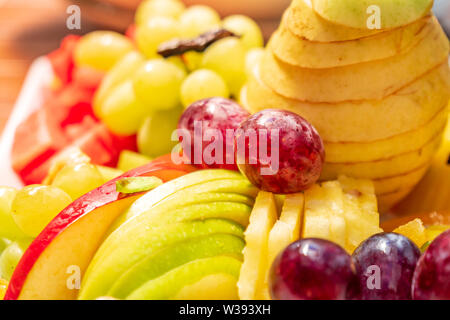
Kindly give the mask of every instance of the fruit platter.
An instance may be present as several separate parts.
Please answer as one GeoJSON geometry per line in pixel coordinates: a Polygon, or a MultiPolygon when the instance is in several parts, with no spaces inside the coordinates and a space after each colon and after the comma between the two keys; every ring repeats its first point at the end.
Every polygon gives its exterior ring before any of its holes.
{"type": "Polygon", "coordinates": [[[211,6],[186,4],[179,0],[144,0],[137,9],[134,22],[124,34],[106,30],[65,37],[60,46],[37,61],[30,72],[35,76],[23,87],[32,93],[20,100],[2,140],[3,171],[0,192],[0,299],[14,300],[450,300],[450,89],[449,40],[432,10],[434,0],[292,0],[269,39],[265,39],[257,23],[245,15],[220,16],[211,6]]]}

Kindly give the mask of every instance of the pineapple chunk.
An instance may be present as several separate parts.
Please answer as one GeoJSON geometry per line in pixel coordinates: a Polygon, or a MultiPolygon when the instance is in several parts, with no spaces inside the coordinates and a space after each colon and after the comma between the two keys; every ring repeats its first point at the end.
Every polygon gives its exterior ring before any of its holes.
{"type": "Polygon", "coordinates": [[[339,181],[344,191],[345,217],[347,224],[347,241],[345,248],[349,253],[353,252],[359,244],[374,234],[384,231],[379,226],[379,215],[377,211],[377,200],[375,195],[373,183],[369,180],[352,179],[344,176],[340,176],[339,181]]]}
{"type": "Polygon", "coordinates": [[[243,252],[244,258],[240,273],[239,279],[237,283],[238,287],[239,299],[244,300],[262,299],[265,297],[264,288],[265,278],[269,267],[268,254],[268,240],[270,231],[278,218],[276,204],[273,194],[269,192],[260,191],[256,199],[250,218],[250,222],[245,232],[245,236],[246,246],[243,252]]]}
{"type": "Polygon", "coordinates": [[[426,232],[425,228],[421,219],[415,219],[395,229],[393,232],[400,234],[408,238],[416,244],[419,248],[423,246],[423,244],[427,242],[426,232]]]}
{"type": "Polygon", "coordinates": [[[318,185],[314,185],[309,189],[305,193],[305,210],[304,215],[303,230],[302,234],[303,238],[315,238],[330,239],[330,231],[329,224],[330,226],[329,216],[324,204],[324,196],[322,188],[318,185]]]}
{"type": "Polygon", "coordinates": [[[345,219],[343,191],[338,181],[330,181],[322,184],[322,186],[316,185],[305,192],[305,208],[303,230],[303,237],[308,238],[312,237],[326,239],[330,240],[344,247],[346,244],[346,230],[347,228],[345,219]]]}
{"type": "Polygon", "coordinates": [[[270,299],[268,284],[268,278],[271,265],[280,252],[286,248],[290,244],[300,238],[300,233],[304,207],[304,196],[301,192],[297,194],[292,194],[286,195],[279,220],[275,224],[269,234],[268,247],[268,268],[264,283],[263,296],[264,299],[270,299]]]}

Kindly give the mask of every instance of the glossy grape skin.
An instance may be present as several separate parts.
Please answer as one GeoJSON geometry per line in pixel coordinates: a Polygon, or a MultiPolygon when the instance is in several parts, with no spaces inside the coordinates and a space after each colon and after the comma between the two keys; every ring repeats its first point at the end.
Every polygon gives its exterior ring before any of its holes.
{"type": "Polygon", "coordinates": [[[223,21],[223,27],[228,30],[233,32],[241,37],[240,39],[246,48],[249,49],[263,47],[264,43],[263,35],[260,28],[256,22],[250,18],[246,16],[242,15],[233,15],[226,17],[223,21]]]}
{"type": "Polygon", "coordinates": [[[229,37],[220,40],[209,46],[203,55],[201,66],[204,68],[212,70],[219,74],[226,82],[231,93],[236,97],[238,96],[241,88],[245,83],[247,78],[245,70],[245,63],[247,51],[246,48],[240,39],[233,37],[229,37]]]}
{"type": "Polygon", "coordinates": [[[184,140],[180,138],[185,155],[189,158],[191,163],[202,168],[220,168],[232,170],[238,170],[235,161],[233,139],[231,138],[227,147],[226,129],[236,130],[239,126],[250,114],[234,101],[216,97],[197,101],[186,109],[180,119],[178,126],[179,131],[187,131],[190,135],[190,139],[184,140]],[[211,143],[205,139],[205,133],[218,130],[221,132],[221,144],[223,148],[223,158],[216,163],[211,163],[204,156],[204,151],[211,143]],[[195,159],[194,140],[202,141],[201,148],[195,145],[202,153],[201,159],[195,159]],[[199,126],[202,130],[202,136],[195,137],[194,131],[195,127],[195,122],[199,122],[199,126]],[[230,159],[233,161],[226,161],[230,159]]]}
{"type": "Polygon", "coordinates": [[[51,185],[65,191],[73,200],[74,200],[104,184],[104,177],[95,165],[88,163],[80,163],[78,164],[69,164],[62,168],[56,175],[51,185]]]}
{"type": "Polygon", "coordinates": [[[146,57],[151,58],[158,58],[158,53],[157,53],[159,45],[167,41],[169,41],[179,37],[180,32],[178,23],[175,19],[164,17],[155,17],[148,20],[143,24],[139,26],[136,31],[136,41],[137,45],[140,50],[146,57]]]}
{"type": "Polygon", "coordinates": [[[412,293],[413,299],[420,300],[450,300],[450,230],[447,230],[434,240],[420,259],[414,273],[412,288],[412,293]]]}
{"type": "Polygon", "coordinates": [[[272,300],[345,300],[349,284],[351,283],[355,276],[350,255],[342,248],[336,244],[327,240],[311,238],[306,238],[293,243],[286,248],[276,259],[271,268],[269,281],[272,300]]]}
{"type": "Polygon", "coordinates": [[[11,206],[14,199],[17,193],[16,189],[9,187],[0,187],[0,237],[8,239],[20,239],[26,237],[26,236],[23,232],[17,225],[13,218],[11,206]]]}
{"type": "Polygon", "coordinates": [[[144,120],[138,132],[137,141],[138,149],[140,153],[149,157],[157,157],[171,152],[177,143],[176,141],[171,141],[172,134],[176,130],[179,119],[182,113],[183,108],[180,105],[175,108],[170,110],[163,110],[154,112],[144,120]]]}
{"type": "Polygon", "coordinates": [[[412,278],[417,262],[420,257],[420,250],[414,243],[407,238],[399,234],[393,233],[379,233],[369,238],[360,245],[353,253],[352,258],[355,265],[359,288],[358,289],[359,295],[353,298],[364,300],[407,300],[411,299],[411,288],[412,278]],[[373,281],[377,275],[376,271],[370,267],[374,268],[379,267],[379,283],[380,287],[376,289],[376,281],[373,281]]]}
{"type": "Polygon", "coordinates": [[[143,24],[151,18],[156,17],[166,17],[176,19],[178,19],[185,9],[185,5],[181,1],[177,0],[148,0],[142,2],[139,6],[136,12],[135,21],[137,25],[143,24]]]}
{"type": "Polygon", "coordinates": [[[219,14],[215,10],[210,7],[202,5],[193,5],[188,8],[183,12],[179,18],[181,36],[187,39],[196,37],[203,33],[220,27],[221,21],[219,14]]]}
{"type": "Polygon", "coordinates": [[[12,243],[4,250],[0,256],[0,277],[8,281],[9,281],[13,273],[15,268],[20,260],[23,254],[26,250],[31,242],[31,239],[23,239],[12,243]]]}
{"type": "Polygon", "coordinates": [[[315,128],[304,119],[298,115],[289,111],[266,109],[255,114],[242,123],[236,134],[237,156],[237,162],[239,169],[254,185],[263,190],[279,194],[284,194],[300,192],[309,188],[319,179],[325,157],[325,153],[323,143],[315,128]],[[264,146],[259,134],[267,135],[267,153],[269,163],[264,163],[260,157],[260,148],[264,146]],[[256,151],[253,141],[244,135],[253,131],[258,133],[256,151]],[[276,135],[272,137],[272,130],[276,130],[279,134],[278,139],[278,149],[276,142],[272,151],[272,138],[277,139],[276,135]],[[244,147],[239,147],[245,139],[244,147]],[[263,172],[262,168],[267,170],[270,172],[263,172]],[[279,154],[277,158],[276,150],[279,154]]]}
{"type": "Polygon", "coordinates": [[[215,97],[220,97],[229,98],[229,91],[227,86],[224,80],[218,74],[213,71],[205,69],[200,69],[190,74],[184,81],[181,88],[181,99],[184,106],[187,107],[193,103],[199,100],[215,97]]]}
{"type": "Polygon", "coordinates": [[[174,64],[163,59],[155,59],[147,61],[142,67],[140,67],[133,77],[133,83],[136,96],[141,103],[145,104],[149,111],[166,110],[177,107],[180,103],[180,89],[183,81],[186,75],[184,71],[174,64]]]}
{"type": "Polygon", "coordinates": [[[12,203],[12,213],[14,220],[21,230],[29,237],[36,237],[53,218],[72,202],[72,200],[68,194],[62,190],[54,186],[38,185],[29,185],[18,191],[12,203]]]}
{"type": "Polygon", "coordinates": [[[108,71],[114,66],[116,62],[123,58],[128,53],[134,49],[133,43],[125,36],[112,31],[94,31],[84,36],[77,45],[74,54],[75,62],[77,66],[85,66],[104,71],[108,71]]]}

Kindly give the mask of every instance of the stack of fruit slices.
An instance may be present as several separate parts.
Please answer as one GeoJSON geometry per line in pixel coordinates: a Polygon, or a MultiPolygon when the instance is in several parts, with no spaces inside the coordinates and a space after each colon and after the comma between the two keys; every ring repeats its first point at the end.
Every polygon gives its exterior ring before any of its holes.
{"type": "MultiPolygon", "coordinates": [[[[303,116],[315,126],[323,138],[326,152],[326,160],[321,180],[335,180],[339,174],[373,180],[381,209],[385,210],[406,196],[425,173],[438,146],[447,120],[450,79],[447,60],[449,51],[448,40],[437,21],[429,12],[431,1],[421,1],[415,8],[405,7],[384,8],[390,15],[382,19],[381,29],[371,29],[359,21],[356,27],[346,1],[294,0],[284,15],[281,25],[270,40],[267,50],[253,70],[242,99],[248,108],[254,112],[266,108],[280,108],[290,110],[303,116]],[[337,16],[348,14],[350,20],[345,24],[337,16]]],[[[367,3],[355,0],[354,7],[360,9],[367,3]]],[[[372,1],[376,4],[385,5],[384,1],[372,1]]],[[[369,20],[370,16],[364,12],[360,14],[369,20]]]]}

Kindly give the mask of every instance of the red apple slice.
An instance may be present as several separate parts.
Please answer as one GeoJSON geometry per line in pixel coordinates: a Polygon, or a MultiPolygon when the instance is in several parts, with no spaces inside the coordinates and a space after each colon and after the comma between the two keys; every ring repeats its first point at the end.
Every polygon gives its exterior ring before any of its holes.
{"type": "Polygon", "coordinates": [[[61,300],[76,299],[78,290],[69,288],[67,284],[73,270],[79,270],[82,275],[102,241],[105,234],[112,223],[129,205],[143,194],[138,194],[123,198],[116,190],[115,181],[123,177],[146,176],[154,176],[167,181],[183,175],[192,169],[184,165],[178,167],[171,163],[164,164],[161,160],[128,172],[79,198],[55,217],[33,242],[23,256],[15,270],[4,298],[5,300],[28,299],[56,299],[61,300]]]}

